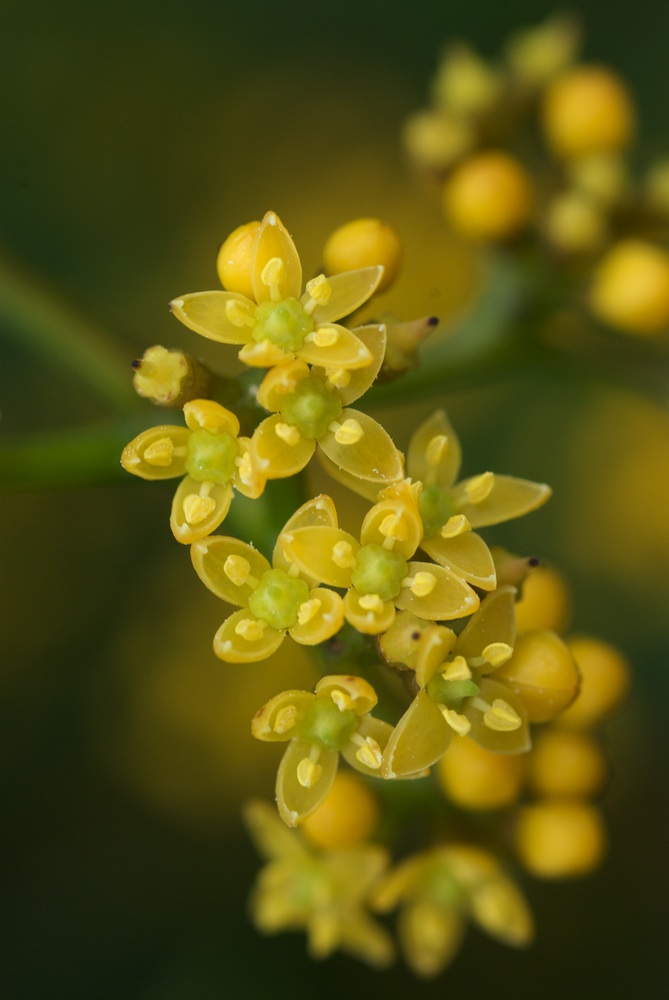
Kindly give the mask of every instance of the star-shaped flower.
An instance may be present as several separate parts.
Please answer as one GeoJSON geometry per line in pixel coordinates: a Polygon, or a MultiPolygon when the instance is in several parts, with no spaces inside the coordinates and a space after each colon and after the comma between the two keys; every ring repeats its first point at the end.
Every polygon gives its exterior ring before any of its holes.
{"type": "MultiPolygon", "coordinates": [[[[213,536],[197,541],[191,548],[193,565],[201,580],[219,598],[242,609],[225,620],[214,637],[214,653],[225,662],[254,662],[270,656],[282,643],[287,632],[297,643],[315,645],[332,637],[342,625],[344,616],[342,599],[334,590],[313,585],[317,580],[286,559],[279,544],[275,546],[272,564],[253,546],[233,537],[213,536]]],[[[336,514],[329,498],[318,497],[304,505],[289,519],[283,531],[314,524],[331,524],[336,514]]]]}
{"type": "Polygon", "coordinates": [[[204,537],[217,528],[226,517],[233,495],[233,488],[250,498],[257,498],[264,490],[265,480],[254,467],[249,449],[249,439],[239,436],[240,424],[233,413],[214,401],[197,398],[185,404],[183,411],[187,426],[163,425],[147,429],[126,446],[121,457],[122,466],[132,474],[148,480],[156,480],[185,476],[178,488],[172,504],[170,523],[175,538],[185,545],[204,537]]]}
{"type": "MultiPolygon", "coordinates": [[[[495,678],[495,672],[512,657],[515,638],[514,587],[502,587],[484,599],[479,609],[459,636],[447,627],[432,625],[418,633],[414,665],[419,692],[396,726],[385,750],[382,771],[384,777],[406,777],[428,768],[443,756],[449,746],[453,732],[468,736],[486,749],[508,753],[519,753],[530,749],[528,715],[522,699],[507,682],[495,678]]],[[[392,649],[392,633],[384,635],[384,649],[392,649]]],[[[404,632],[404,622],[398,622],[398,629],[404,632]]]]}
{"type": "Polygon", "coordinates": [[[479,597],[463,580],[449,569],[432,563],[410,560],[421,542],[422,528],[418,508],[420,485],[405,481],[388,487],[380,493],[381,500],[371,508],[364,520],[359,540],[335,525],[305,527],[282,532],[279,542],[286,556],[304,571],[332,587],[348,588],[344,600],[345,618],[355,629],[366,634],[378,634],[387,630],[395,620],[396,608],[409,610],[423,620],[448,620],[469,615],[479,607],[479,597]]]}
{"type": "Polygon", "coordinates": [[[290,741],[277,772],[276,795],[279,812],[286,825],[296,826],[322,803],[331,789],[337,770],[340,752],[349,765],[364,774],[379,777],[384,748],[392,732],[392,726],[370,715],[378,700],[374,690],[362,677],[327,675],[317,683],[314,693],[294,690],[285,691],[271,699],[255,716],[252,723],[252,734],[258,739],[269,742],[290,741]]]}
{"type": "Polygon", "coordinates": [[[364,268],[327,277],[322,274],[307,282],[306,289],[302,294],[302,267],[293,241],[275,213],[267,212],[254,239],[250,263],[250,274],[253,300],[237,292],[217,290],[187,294],[169,304],[175,316],[190,329],[209,339],[228,344],[242,345],[239,356],[245,364],[257,367],[270,367],[299,357],[306,362],[337,371],[364,367],[372,362],[372,355],[360,338],[335,321],[353,312],[368,300],[377,288],[383,273],[382,266],[364,268]]]}

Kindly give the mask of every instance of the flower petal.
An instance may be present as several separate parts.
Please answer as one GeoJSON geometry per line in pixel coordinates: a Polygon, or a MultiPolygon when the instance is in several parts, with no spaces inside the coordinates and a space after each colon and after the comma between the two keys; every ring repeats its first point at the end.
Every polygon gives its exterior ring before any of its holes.
{"type": "Polygon", "coordinates": [[[244,296],[237,293],[217,290],[187,294],[170,302],[170,308],[175,317],[187,327],[205,338],[222,343],[237,345],[249,343],[252,339],[251,332],[253,327],[252,323],[241,325],[232,322],[228,317],[229,310],[228,303],[236,303],[240,315],[247,314],[253,318],[256,305],[244,296]]]}
{"type": "Polygon", "coordinates": [[[464,514],[472,527],[481,527],[499,523],[521,516],[538,508],[550,498],[552,491],[548,485],[506,476],[495,475],[492,489],[482,501],[473,503],[469,501],[468,486],[477,481],[480,477],[472,477],[457,484],[453,491],[453,499],[459,511],[464,514]]]}
{"type": "MultiPolygon", "coordinates": [[[[363,717],[357,731],[357,735],[365,739],[369,738],[377,744],[379,750],[383,753],[393,732],[393,727],[384,721],[368,715],[363,717]]],[[[359,757],[360,747],[353,741],[349,741],[341,752],[342,756],[352,768],[363,774],[372,777],[381,778],[381,768],[372,768],[359,757]]]]}
{"type": "Polygon", "coordinates": [[[355,589],[349,589],[344,598],[344,611],[346,619],[358,632],[370,635],[377,635],[382,633],[392,626],[396,614],[395,607],[392,601],[383,602],[377,609],[361,606],[361,596],[355,589]]]}
{"type": "Polygon", "coordinates": [[[256,302],[260,303],[271,299],[270,286],[261,280],[264,269],[268,262],[274,258],[279,258],[283,264],[283,274],[279,283],[279,299],[292,298],[298,299],[302,290],[302,269],[298,253],[292,239],[276,214],[270,211],[265,214],[254,242],[251,266],[251,279],[256,302]]]}
{"type": "Polygon", "coordinates": [[[329,324],[319,326],[315,332],[307,337],[303,346],[298,352],[299,358],[311,364],[330,369],[363,369],[372,364],[374,357],[363,341],[352,331],[340,325],[329,324]],[[321,339],[328,343],[318,343],[321,339]]]}
{"type": "Polygon", "coordinates": [[[268,479],[287,478],[302,470],[308,463],[315,449],[315,442],[306,438],[295,429],[295,443],[289,443],[294,439],[276,432],[286,427],[280,415],[274,414],[261,422],[255,430],[251,439],[252,463],[261,475],[268,479]]]}
{"type": "Polygon", "coordinates": [[[338,766],[338,752],[321,750],[317,763],[322,770],[311,788],[305,788],[298,779],[298,768],[302,760],[310,757],[313,744],[295,739],[291,741],[284,754],[278,769],[276,784],[276,796],[279,813],[287,825],[293,827],[299,824],[323,802],[332,787],[338,766]]]}
{"type": "MultiPolygon", "coordinates": [[[[384,359],[386,343],[386,327],[382,324],[370,324],[354,328],[351,332],[365,345],[372,355],[372,361],[362,368],[350,369],[346,370],[345,386],[337,384],[336,390],[345,407],[359,398],[368,390],[375,381],[384,359]]],[[[316,372],[324,377],[328,377],[331,373],[331,369],[317,368],[316,372]]]]}
{"type": "Polygon", "coordinates": [[[428,683],[437,672],[447,659],[456,642],[456,635],[452,630],[444,626],[430,625],[422,634],[418,641],[418,648],[415,660],[415,667],[416,681],[421,688],[426,687],[428,683]]]}
{"type": "Polygon", "coordinates": [[[214,400],[208,399],[195,399],[185,403],[183,410],[184,416],[187,426],[193,431],[203,429],[213,433],[225,432],[234,437],[238,436],[240,429],[239,421],[235,414],[214,400]]]}
{"type": "MultiPolygon", "coordinates": [[[[468,659],[480,657],[485,647],[492,643],[504,643],[513,649],[516,634],[515,621],[515,588],[505,584],[484,599],[479,609],[469,622],[458,638],[454,651],[455,655],[461,655],[468,659]]],[[[482,675],[497,669],[493,663],[487,668],[478,668],[482,675]]]]}
{"type": "Polygon", "coordinates": [[[301,859],[305,857],[307,852],[300,838],[287,829],[285,824],[279,817],[275,808],[265,801],[254,799],[244,803],[242,810],[244,823],[257,850],[266,860],[285,859],[301,859]]]}
{"type": "Polygon", "coordinates": [[[150,428],[142,432],[125,447],[121,456],[121,463],[125,470],[141,478],[149,480],[161,480],[184,475],[187,444],[190,432],[186,427],[175,425],[164,425],[150,428]]]}
{"type": "Polygon", "coordinates": [[[194,568],[200,579],[210,591],[222,600],[237,606],[246,607],[260,577],[271,568],[269,562],[257,549],[237,538],[225,536],[210,536],[194,543],[191,548],[191,557],[194,568]],[[244,579],[246,574],[251,582],[244,579]],[[248,574],[244,564],[248,565],[248,574]]]}
{"type": "Polygon", "coordinates": [[[253,736],[257,739],[268,742],[287,741],[293,738],[295,733],[295,726],[303,719],[315,697],[313,693],[300,690],[289,690],[280,693],[271,699],[257,712],[252,721],[251,730],[253,736]]]}
{"type": "Polygon", "coordinates": [[[425,691],[420,691],[412,703],[397,724],[386,747],[382,769],[382,775],[386,778],[400,778],[425,770],[441,758],[450,744],[451,732],[438,707],[429,697],[425,691]]]}
{"type": "Polygon", "coordinates": [[[372,266],[328,276],[327,280],[331,288],[331,295],[326,303],[315,307],[312,315],[316,324],[328,323],[351,314],[372,296],[380,283],[383,273],[383,266],[372,266]]]}
{"type": "Polygon", "coordinates": [[[232,485],[228,484],[203,483],[187,475],[182,481],[176,491],[171,508],[170,525],[175,538],[183,544],[190,544],[210,534],[221,524],[228,512],[233,495],[232,485]]]}
{"type": "Polygon", "coordinates": [[[345,470],[338,467],[334,462],[329,459],[322,449],[316,449],[316,458],[322,467],[332,479],[358,495],[373,502],[377,500],[379,492],[383,488],[383,484],[378,482],[371,482],[360,479],[345,470]]]}
{"type": "Polygon", "coordinates": [[[393,541],[393,551],[398,552],[404,559],[410,559],[417,549],[422,537],[423,528],[416,497],[420,489],[420,484],[412,484],[407,480],[384,490],[378,502],[370,509],[363,522],[360,538],[362,545],[374,544],[386,547],[390,537],[393,541]]]}
{"type": "Polygon", "coordinates": [[[452,961],[460,949],[466,928],[465,921],[457,908],[446,908],[435,900],[426,896],[421,896],[402,909],[398,919],[398,932],[407,961],[413,971],[418,975],[426,979],[435,977],[452,961]]]}
{"type": "Polygon", "coordinates": [[[478,609],[480,601],[475,592],[458,576],[449,569],[430,563],[412,561],[408,565],[408,577],[414,577],[419,573],[424,573],[435,578],[433,589],[423,596],[413,593],[409,586],[403,587],[395,600],[396,607],[403,610],[409,610],[419,617],[435,621],[448,620],[468,616],[478,609]]]}
{"type": "Polygon", "coordinates": [[[493,590],[496,585],[496,574],[493,558],[487,545],[480,536],[471,531],[466,531],[461,534],[447,539],[438,534],[422,540],[421,547],[435,562],[450,569],[474,586],[484,590],[493,590]]]}
{"type": "Polygon", "coordinates": [[[317,525],[283,532],[280,536],[280,543],[288,560],[295,563],[303,573],[327,585],[342,588],[351,587],[351,574],[355,564],[355,557],[360,547],[359,543],[353,536],[338,528],[317,525]]]}
{"type": "Polygon", "coordinates": [[[266,409],[272,412],[278,411],[288,395],[294,392],[300,380],[309,376],[310,370],[305,361],[295,359],[275,366],[267,372],[258,388],[256,396],[257,402],[266,409]]]}
{"type": "Polygon", "coordinates": [[[334,701],[339,701],[342,694],[347,702],[345,707],[350,709],[360,716],[364,716],[376,706],[378,699],[374,688],[363,678],[351,675],[326,675],[319,680],[315,688],[315,694],[320,698],[330,698],[334,701]]]}
{"type": "MultiPolygon", "coordinates": [[[[337,527],[337,513],[333,502],[329,496],[322,494],[304,504],[291,516],[282,529],[274,548],[272,556],[272,565],[276,568],[281,568],[288,571],[293,564],[286,556],[281,545],[281,535],[285,532],[289,533],[298,528],[318,526],[337,527]]],[[[303,574],[313,581],[313,577],[303,574]]]]}
{"type": "Polygon", "coordinates": [[[498,682],[489,677],[484,677],[480,684],[480,698],[491,705],[497,698],[505,701],[517,714],[521,720],[521,726],[514,730],[501,731],[492,729],[485,725],[483,712],[471,705],[472,698],[464,707],[463,713],[472,725],[467,736],[483,748],[499,753],[522,753],[531,749],[531,740],[527,713],[522,698],[507,685],[498,682]]]}
{"type": "Polygon", "coordinates": [[[214,636],[213,646],[216,656],[229,663],[255,662],[267,658],[279,648],[284,638],[284,633],[266,625],[262,629],[262,633],[256,638],[253,634],[253,626],[260,623],[245,607],[226,619],[214,636]],[[245,627],[245,623],[249,623],[251,628],[245,627]]]}
{"type": "Polygon", "coordinates": [[[358,478],[382,485],[387,485],[401,479],[403,475],[403,464],[401,454],[384,428],[372,417],[354,409],[344,408],[339,419],[340,425],[348,420],[355,421],[363,432],[355,444],[343,444],[338,442],[334,433],[329,431],[319,439],[319,444],[329,459],[340,468],[358,478]]]}
{"type": "Polygon", "coordinates": [[[309,603],[313,601],[318,602],[318,606],[313,616],[303,623],[299,623],[288,630],[290,635],[296,642],[306,645],[316,645],[327,640],[337,633],[343,624],[344,618],[344,608],[342,599],[336,591],[324,588],[314,588],[309,595],[309,603]]]}
{"type": "Polygon", "coordinates": [[[446,490],[455,482],[461,463],[461,450],[458,438],[444,411],[440,409],[420,425],[411,438],[407,453],[407,471],[411,478],[422,481],[426,485],[434,485],[446,490]],[[435,438],[437,443],[431,445],[435,438]]]}

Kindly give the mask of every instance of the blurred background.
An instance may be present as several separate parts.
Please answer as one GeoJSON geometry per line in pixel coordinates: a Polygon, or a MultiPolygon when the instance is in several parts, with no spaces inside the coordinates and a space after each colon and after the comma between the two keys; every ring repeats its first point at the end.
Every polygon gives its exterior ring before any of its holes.
{"type": "MultiPolygon", "coordinates": [[[[603,803],[611,836],[611,852],[601,872],[583,881],[524,885],[537,917],[539,939],[528,953],[514,953],[474,932],[451,969],[435,984],[416,984],[402,967],[379,975],[340,955],[320,966],[307,961],[302,935],[259,938],[245,916],[245,898],[258,864],[239,821],[239,804],[248,794],[271,796],[276,755],[249,737],[249,718],[277,689],[308,684],[309,667],[294,647],[264,665],[235,668],[216,661],[210,643],[224,610],[193,575],[187,551],[175,544],[166,524],[173,485],[133,481],[110,468],[95,486],[2,494],[0,660],[3,907],[7,907],[0,986],[6,1000],[208,1000],[224,995],[289,999],[369,994],[442,996],[444,989],[509,998],[534,989],[544,997],[656,997],[668,983],[663,949],[669,869],[666,729],[669,574],[669,431],[666,408],[621,386],[548,374],[454,392],[437,400],[447,408],[464,445],[466,475],[488,468],[553,484],[555,494],[548,508],[485,536],[558,565],[574,584],[574,628],[601,636],[624,650],[635,667],[633,697],[606,729],[616,777],[603,803]]],[[[110,337],[110,367],[128,365],[128,410],[134,407],[129,362],[152,343],[186,347],[216,361],[216,353],[169,316],[166,302],[182,293],[216,285],[216,248],[231,229],[273,208],[292,232],[309,274],[317,270],[321,248],[331,229],[356,215],[380,216],[394,224],[404,239],[406,264],[400,283],[380,304],[406,316],[455,314],[475,293],[478,271],[469,251],[449,240],[431,194],[416,184],[397,139],[405,115],[421,106],[443,42],[461,36],[491,57],[511,30],[539,21],[555,8],[535,0],[386,3],[376,0],[337,3],[120,0],[105,7],[74,0],[5,0],[0,11],[0,258],[34,288],[35,302],[57,302],[81,317],[110,337]]],[[[591,0],[575,8],[585,24],[585,58],[611,64],[627,78],[640,108],[639,148],[647,155],[669,150],[667,117],[669,5],[659,2],[597,4],[591,0]]],[[[57,360],[58,349],[14,336],[6,315],[0,328],[0,439],[104,421],[109,403],[57,360]]],[[[435,404],[428,401],[400,414],[381,411],[405,446],[409,431],[435,404]]]]}

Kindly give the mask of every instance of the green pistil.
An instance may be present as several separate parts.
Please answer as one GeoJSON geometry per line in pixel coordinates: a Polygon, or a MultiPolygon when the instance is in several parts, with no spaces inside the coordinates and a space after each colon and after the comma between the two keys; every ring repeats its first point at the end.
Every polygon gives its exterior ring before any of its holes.
{"type": "Polygon", "coordinates": [[[421,887],[424,893],[437,903],[447,909],[456,908],[464,902],[463,892],[459,884],[442,860],[434,863],[425,871],[421,887]]]}
{"type": "Polygon", "coordinates": [[[215,432],[199,429],[191,433],[188,439],[185,466],[188,473],[198,481],[209,481],[222,485],[227,484],[232,478],[236,468],[235,461],[239,453],[238,443],[233,436],[224,431],[215,432]]]}
{"type": "Polygon", "coordinates": [[[326,386],[324,380],[312,375],[299,380],[294,392],[287,396],[282,404],[280,412],[286,422],[296,427],[304,437],[310,440],[316,440],[326,433],[331,423],[339,418],[342,410],[342,403],[338,395],[326,386]]]}
{"type": "Polygon", "coordinates": [[[425,536],[429,538],[438,533],[441,528],[455,512],[448,492],[436,486],[426,486],[422,491],[419,502],[419,511],[423,524],[425,536]]]}
{"type": "Polygon", "coordinates": [[[314,321],[307,314],[299,302],[293,298],[289,298],[277,303],[267,301],[260,304],[256,310],[256,325],[251,332],[255,341],[260,342],[268,340],[286,353],[293,353],[302,348],[306,336],[314,330],[314,321]]]}
{"type": "Polygon", "coordinates": [[[309,587],[304,580],[289,576],[283,569],[271,569],[263,574],[257,587],[249,598],[249,609],[258,618],[262,619],[275,629],[282,630],[289,628],[296,623],[300,606],[309,598],[309,587]]]}
{"type": "Polygon", "coordinates": [[[319,698],[311,703],[304,718],[299,725],[299,737],[304,740],[315,744],[323,749],[337,751],[342,749],[355,731],[359,721],[357,715],[350,709],[340,710],[334,702],[327,698],[319,698]]]}
{"type": "Polygon", "coordinates": [[[369,544],[361,548],[356,555],[356,564],[351,576],[353,586],[361,594],[378,594],[383,601],[393,600],[399,593],[402,581],[407,575],[408,568],[407,563],[400,554],[392,550],[387,550],[376,544],[369,544]]]}
{"type": "Polygon", "coordinates": [[[438,704],[445,705],[458,711],[461,707],[465,698],[472,697],[479,693],[479,686],[473,680],[445,680],[440,672],[431,678],[426,687],[427,693],[432,700],[438,704]]]}

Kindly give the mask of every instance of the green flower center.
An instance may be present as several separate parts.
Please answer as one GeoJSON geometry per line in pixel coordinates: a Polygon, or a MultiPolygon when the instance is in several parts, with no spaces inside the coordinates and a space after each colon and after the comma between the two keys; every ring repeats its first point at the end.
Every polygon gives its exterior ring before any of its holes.
{"type": "Polygon", "coordinates": [[[358,727],[358,718],[356,713],[349,709],[340,710],[330,698],[317,698],[310,705],[304,718],[299,725],[299,735],[301,739],[315,744],[323,749],[337,751],[342,750],[358,727]]]}
{"type": "Polygon", "coordinates": [[[455,512],[449,492],[433,485],[424,487],[419,500],[419,511],[423,524],[425,536],[428,538],[437,533],[455,512]]]}
{"type": "Polygon", "coordinates": [[[460,712],[465,699],[476,696],[479,692],[479,686],[472,680],[467,679],[457,680],[446,680],[441,673],[437,673],[430,680],[426,686],[426,692],[431,699],[438,704],[446,706],[460,712]]]}
{"type": "Polygon", "coordinates": [[[376,544],[369,544],[361,548],[356,555],[356,565],[351,575],[352,583],[356,590],[361,594],[378,594],[383,601],[393,600],[399,593],[402,581],[407,575],[408,568],[407,563],[400,554],[392,550],[387,550],[376,544]]]}
{"type": "Polygon", "coordinates": [[[439,905],[449,910],[455,907],[461,906],[465,898],[463,891],[457,880],[443,861],[437,861],[429,866],[423,876],[420,888],[425,895],[439,905]]]}
{"type": "Polygon", "coordinates": [[[283,418],[286,422],[296,427],[305,438],[315,440],[325,435],[331,423],[339,418],[342,410],[342,403],[338,395],[326,385],[324,381],[316,376],[311,375],[299,381],[294,392],[288,395],[282,404],[280,411],[283,418]]]}
{"type": "Polygon", "coordinates": [[[252,336],[255,341],[260,342],[268,340],[287,353],[293,353],[302,348],[306,336],[314,330],[314,321],[304,310],[301,304],[293,298],[288,298],[277,303],[268,301],[260,304],[257,308],[255,314],[257,322],[252,331],[252,336]]]}
{"type": "Polygon", "coordinates": [[[304,580],[290,576],[287,572],[281,569],[271,569],[264,573],[257,587],[249,598],[249,609],[258,618],[262,619],[275,629],[282,630],[289,628],[295,624],[297,620],[299,607],[309,598],[309,587],[304,580]]]}
{"type": "Polygon", "coordinates": [[[227,484],[232,478],[236,470],[235,461],[239,453],[238,441],[226,431],[212,432],[199,428],[189,434],[185,464],[186,470],[196,481],[210,481],[222,485],[227,484]]]}

